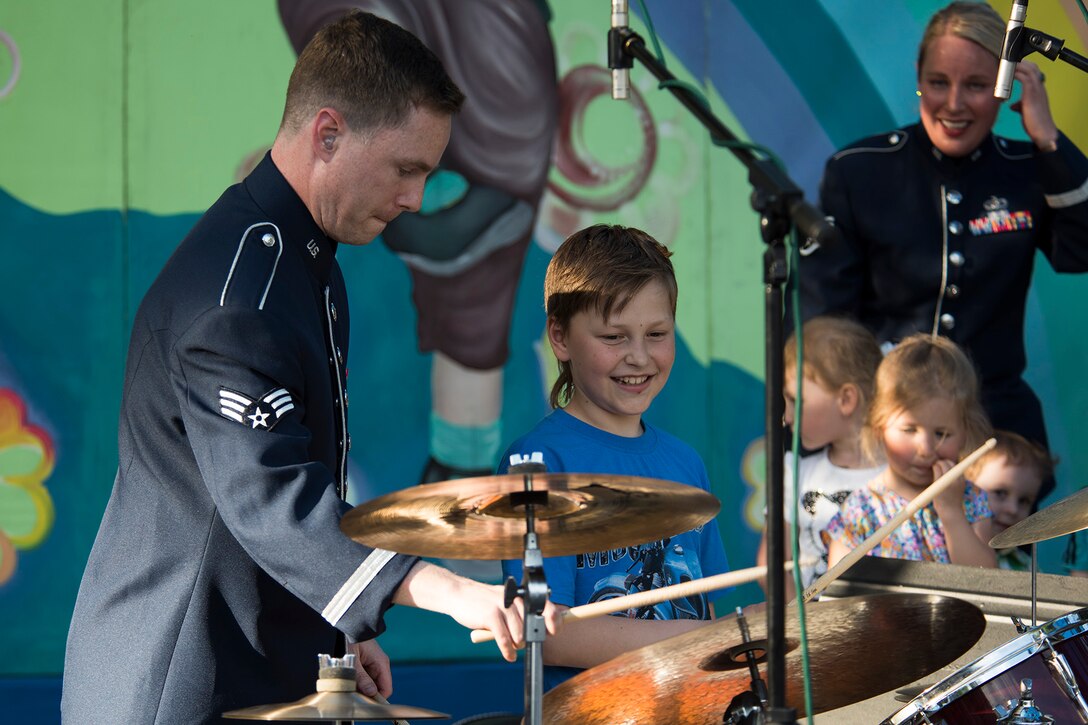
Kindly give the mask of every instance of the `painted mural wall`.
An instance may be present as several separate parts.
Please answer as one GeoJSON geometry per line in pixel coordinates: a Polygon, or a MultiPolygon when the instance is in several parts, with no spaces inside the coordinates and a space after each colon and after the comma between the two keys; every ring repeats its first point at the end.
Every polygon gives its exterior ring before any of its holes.
{"type": "MultiPolygon", "coordinates": [[[[116,468],[116,426],[129,325],[144,290],[199,214],[271,145],[295,53],[280,11],[272,0],[213,1],[105,0],[94,2],[5,2],[0,17],[0,675],[60,672],[69,614],[116,468]]],[[[714,147],[701,126],[640,67],[632,72],[635,102],[612,102],[604,65],[609,6],[605,0],[550,0],[545,6],[556,65],[536,70],[559,96],[556,142],[529,249],[520,275],[500,393],[502,437],[509,441],[544,415],[553,366],[543,343],[542,281],[549,254],[571,230],[601,220],[643,227],[673,248],[680,286],[677,364],[650,418],[693,444],[705,457],[722,510],[718,520],[733,567],[752,565],[763,516],[763,346],[762,243],[745,170],[728,151],[714,147]]],[[[648,39],[647,10],[671,71],[702,89],[716,114],[738,135],[772,148],[784,161],[790,174],[813,200],[823,162],[834,149],[860,137],[912,122],[917,113],[913,61],[925,19],[943,3],[931,0],[650,0],[632,3],[632,25],[648,39]]],[[[429,453],[432,357],[418,351],[408,266],[385,242],[339,255],[352,296],[353,338],[350,382],[353,502],[416,484],[429,453]]],[[[1088,482],[1088,388],[1081,376],[1088,353],[1083,315],[1088,279],[1056,276],[1044,262],[1038,264],[1028,309],[1029,380],[1043,400],[1054,450],[1061,457],[1055,501],[1088,482]]],[[[468,644],[467,633],[443,618],[397,608],[382,642],[394,660],[431,660],[495,655],[468,644]]],[[[1088,78],[1069,66],[1042,61],[1058,125],[1083,148],[1088,148],[1088,78]]],[[[1032,4],[1030,22],[1084,55],[1088,28],[1074,0],[1032,4]]],[[[997,131],[1023,139],[1016,115],[1003,109],[997,131]]],[[[1062,542],[1043,544],[1044,567],[1056,572],[1062,542]]],[[[762,599],[756,586],[731,592],[729,606],[762,599]]]]}

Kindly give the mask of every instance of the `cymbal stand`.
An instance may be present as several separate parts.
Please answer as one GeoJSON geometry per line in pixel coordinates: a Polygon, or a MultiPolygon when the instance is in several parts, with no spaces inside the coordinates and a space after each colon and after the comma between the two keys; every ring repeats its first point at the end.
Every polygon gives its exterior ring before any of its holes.
{"type": "MultiPolygon", "coordinates": [[[[335,657],[325,654],[318,654],[319,678],[317,682],[317,692],[354,692],[356,687],[356,673],[355,664],[356,654],[347,654],[342,657],[335,657]]],[[[351,725],[352,720],[335,720],[336,725],[351,725]]],[[[397,725],[401,725],[407,721],[396,720],[397,725]]]]}
{"type": "Polygon", "coordinates": [[[768,703],[768,695],[766,686],[761,677],[757,667],[759,659],[756,652],[766,654],[767,642],[763,641],[753,643],[746,619],[741,608],[737,606],[736,613],[737,621],[744,645],[731,651],[730,655],[737,661],[737,655],[743,654],[749,668],[751,679],[751,689],[735,695],[723,717],[723,725],[763,725],[766,721],[765,713],[768,703]]]}
{"type": "Polygon", "coordinates": [[[543,560],[535,531],[535,506],[547,504],[548,491],[533,491],[532,474],[545,472],[546,468],[540,461],[524,461],[509,466],[508,473],[524,475],[524,491],[511,493],[511,505],[523,505],[525,509],[526,531],[524,538],[523,570],[522,581],[520,587],[511,576],[506,579],[504,590],[505,607],[509,608],[518,597],[524,602],[524,638],[526,645],[525,668],[525,725],[542,725],[543,677],[543,655],[542,648],[546,632],[543,615],[549,592],[543,568],[543,560]]]}
{"type": "Polygon", "coordinates": [[[1037,626],[1037,542],[1031,542],[1031,613],[1032,627],[1037,626]]]}

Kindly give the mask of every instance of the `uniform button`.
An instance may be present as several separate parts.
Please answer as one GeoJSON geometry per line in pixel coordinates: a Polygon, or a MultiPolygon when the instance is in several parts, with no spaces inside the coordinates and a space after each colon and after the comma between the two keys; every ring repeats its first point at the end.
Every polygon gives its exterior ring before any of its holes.
{"type": "Polygon", "coordinates": [[[954,284],[952,284],[947,286],[945,293],[947,297],[951,298],[955,298],[959,296],[960,292],[960,288],[954,284]]]}
{"type": "Polygon", "coordinates": [[[347,437],[347,450],[350,451],[352,446],[352,442],[350,434],[347,437]]]}
{"type": "Polygon", "coordinates": [[[342,365],[343,363],[343,358],[341,350],[338,346],[336,349],[336,357],[338,362],[342,365]]]}
{"type": "Polygon", "coordinates": [[[949,262],[953,265],[958,267],[963,265],[965,261],[965,258],[963,254],[957,251],[950,253],[949,258],[949,262]]]}
{"type": "Polygon", "coordinates": [[[334,322],[337,321],[337,317],[338,317],[336,308],[334,304],[330,303],[330,313],[332,318],[334,322]]]}
{"type": "Polygon", "coordinates": [[[262,236],[262,241],[266,247],[273,247],[276,243],[276,239],[271,233],[267,233],[262,236]]]}
{"type": "Polygon", "coordinates": [[[963,225],[958,221],[952,221],[948,227],[949,231],[954,235],[958,235],[962,233],[963,229],[963,225]]]}
{"type": "Polygon", "coordinates": [[[888,138],[889,143],[893,145],[898,143],[900,139],[899,133],[891,133],[888,138]]]}
{"type": "Polygon", "coordinates": [[[953,315],[948,313],[940,315],[940,323],[941,327],[947,330],[953,329],[955,325],[955,319],[953,315]]]}
{"type": "Polygon", "coordinates": [[[345,407],[346,409],[349,405],[349,401],[347,392],[346,391],[343,395],[344,408],[345,407]]]}
{"type": "Polygon", "coordinates": [[[962,194],[955,190],[951,190],[947,192],[946,197],[947,200],[950,204],[957,205],[962,201],[962,194]]]}

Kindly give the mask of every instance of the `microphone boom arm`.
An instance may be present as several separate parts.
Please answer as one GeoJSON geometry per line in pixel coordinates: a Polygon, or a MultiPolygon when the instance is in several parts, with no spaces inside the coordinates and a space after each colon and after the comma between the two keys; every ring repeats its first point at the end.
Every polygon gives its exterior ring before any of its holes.
{"type": "MultiPolygon", "coordinates": [[[[739,145],[741,141],[717,118],[701,98],[679,84],[671,84],[676,78],[646,46],[643,38],[628,27],[611,29],[609,34],[610,60],[613,46],[628,58],[638,59],[707,128],[713,140],[719,145],[727,146],[732,152],[749,170],[749,181],[763,198],[781,204],[783,209],[804,237],[820,243],[832,244],[837,236],[837,231],[821,212],[803,200],[803,193],[781,168],[769,159],[759,158],[749,149],[739,145]]],[[[631,61],[627,60],[626,67],[631,67],[631,61]]]]}

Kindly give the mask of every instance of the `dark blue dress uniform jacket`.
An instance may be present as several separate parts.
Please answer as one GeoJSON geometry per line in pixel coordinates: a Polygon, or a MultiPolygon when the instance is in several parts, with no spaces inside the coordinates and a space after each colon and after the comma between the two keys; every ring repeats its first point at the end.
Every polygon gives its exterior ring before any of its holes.
{"type": "Polygon", "coordinates": [[[1058,272],[1088,271],[1088,159],[1063,135],[1055,152],[1039,153],[1030,142],[1014,141],[991,135],[969,157],[948,158],[933,146],[920,123],[910,127],[859,141],[829,159],[821,186],[821,205],[842,232],[842,244],[820,248],[801,258],[801,285],[804,319],[827,313],[849,313],[870,329],[881,343],[895,343],[916,331],[945,335],[966,349],[980,372],[984,404],[995,425],[1046,443],[1039,403],[1021,377],[1025,367],[1024,328],[1025,306],[1037,248],[1058,272]]]}
{"type": "Polygon", "coordinates": [[[396,587],[416,560],[356,544],[338,530],[340,517],[351,508],[342,500],[347,454],[345,367],[348,337],[348,304],[333,242],[325,236],[268,156],[244,182],[229,188],[182,242],[148,292],[136,316],[129,349],[119,432],[119,471],[79,592],[67,645],[62,712],[70,723],[193,723],[215,721],[225,709],[295,700],[315,691],[318,653],[334,653],[338,629],[356,640],[377,636],[396,587]]]}

